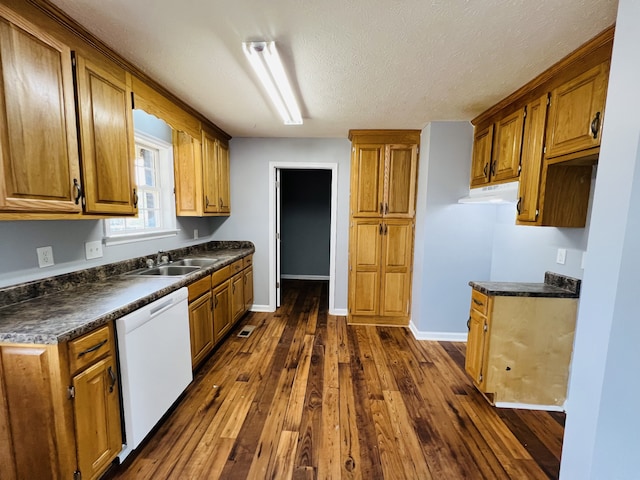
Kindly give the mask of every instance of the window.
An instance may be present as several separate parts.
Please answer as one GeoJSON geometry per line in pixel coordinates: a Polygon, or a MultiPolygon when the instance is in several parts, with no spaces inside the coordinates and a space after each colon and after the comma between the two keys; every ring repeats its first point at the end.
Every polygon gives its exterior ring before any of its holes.
{"type": "Polygon", "coordinates": [[[105,220],[105,244],[115,244],[173,235],[177,234],[173,188],[173,167],[172,146],[164,141],[136,132],[135,141],[135,170],[138,199],[138,216],[105,220]]]}

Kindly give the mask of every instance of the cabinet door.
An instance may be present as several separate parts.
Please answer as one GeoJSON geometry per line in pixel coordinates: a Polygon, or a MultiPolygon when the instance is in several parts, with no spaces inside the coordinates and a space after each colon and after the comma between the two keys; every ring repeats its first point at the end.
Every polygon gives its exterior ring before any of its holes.
{"type": "Polygon", "coordinates": [[[400,317],[407,316],[409,312],[411,277],[411,269],[413,238],[413,222],[409,220],[385,220],[382,226],[382,235],[381,296],[379,315],[389,317],[400,317]]]}
{"type": "Polygon", "coordinates": [[[79,55],[76,60],[76,75],[77,79],[80,134],[81,138],[83,174],[86,204],[85,209],[87,213],[133,215],[137,214],[137,201],[134,166],[135,150],[132,113],[131,84],[130,75],[114,65],[110,71],[79,55]]]}
{"type": "Polygon", "coordinates": [[[212,299],[211,290],[204,294],[189,304],[189,313],[190,333],[191,351],[192,367],[196,368],[209,353],[212,349],[214,344],[214,330],[212,318],[212,299]]]}
{"type": "Polygon", "coordinates": [[[226,333],[232,325],[231,307],[230,282],[226,281],[213,289],[213,297],[214,307],[213,314],[215,342],[218,342],[226,333]]]}
{"type": "Polygon", "coordinates": [[[382,225],[378,219],[352,219],[350,238],[350,259],[349,314],[354,315],[377,315],[379,310],[380,277],[382,242],[382,225]]]}
{"type": "Polygon", "coordinates": [[[609,66],[607,62],[593,68],[558,87],[552,91],[547,132],[546,155],[549,158],[576,152],[600,145],[601,131],[603,122],[609,66]]]}
{"type": "Polygon", "coordinates": [[[231,278],[231,290],[232,322],[234,323],[241,317],[244,312],[244,282],[242,273],[239,273],[231,278]]]}
{"type": "Polygon", "coordinates": [[[217,171],[219,212],[222,213],[230,214],[230,168],[229,149],[219,141],[217,141],[217,171]]]}
{"type": "Polygon", "coordinates": [[[384,178],[386,179],[384,199],[384,215],[387,217],[404,218],[412,218],[415,213],[415,204],[417,169],[417,145],[387,145],[386,150],[385,173],[384,178]]]}
{"type": "Polygon", "coordinates": [[[493,123],[487,127],[481,130],[475,132],[473,148],[470,187],[481,186],[489,182],[494,128],[493,123]]]}
{"type": "Polygon", "coordinates": [[[521,109],[506,117],[496,123],[493,141],[491,171],[490,177],[492,181],[500,181],[512,179],[516,179],[519,173],[520,157],[521,152],[524,118],[524,109],[521,109]]]}
{"type": "Polygon", "coordinates": [[[218,213],[220,209],[218,186],[218,155],[216,139],[205,132],[202,133],[203,168],[203,184],[204,206],[204,212],[211,213],[218,213]]]}
{"type": "Polygon", "coordinates": [[[519,197],[517,205],[517,222],[523,224],[536,222],[539,212],[540,185],[543,157],[544,136],[546,123],[547,103],[547,94],[527,105],[524,129],[521,162],[522,167],[519,185],[519,197]]]}
{"type": "Polygon", "coordinates": [[[385,144],[355,144],[352,151],[351,180],[351,215],[359,217],[380,217],[383,213],[385,148],[385,144]]]}
{"type": "Polygon", "coordinates": [[[118,390],[117,373],[114,356],[108,356],[74,377],[73,383],[75,390],[74,408],[75,414],[76,436],[78,459],[78,468],[84,478],[91,479],[97,477],[117,455],[122,447],[119,395],[118,390]]]}
{"type": "Polygon", "coordinates": [[[80,172],[76,128],[71,53],[68,47],[0,5],[0,170],[0,211],[28,212],[79,213],[82,208],[79,200],[80,172]]]}
{"type": "Polygon", "coordinates": [[[487,325],[485,317],[475,310],[471,308],[468,324],[468,338],[466,350],[465,365],[465,369],[470,376],[477,385],[482,384],[484,380],[483,373],[483,367],[484,355],[486,344],[486,339],[487,325]]]}
{"type": "Polygon", "coordinates": [[[203,216],[203,199],[202,184],[203,180],[202,169],[202,159],[201,142],[187,133],[174,130],[173,134],[176,211],[177,216],[203,216]]]}
{"type": "Polygon", "coordinates": [[[243,279],[244,283],[244,304],[245,302],[244,310],[247,311],[252,307],[253,303],[253,269],[254,268],[250,267],[245,269],[243,273],[244,277],[243,279]]]}

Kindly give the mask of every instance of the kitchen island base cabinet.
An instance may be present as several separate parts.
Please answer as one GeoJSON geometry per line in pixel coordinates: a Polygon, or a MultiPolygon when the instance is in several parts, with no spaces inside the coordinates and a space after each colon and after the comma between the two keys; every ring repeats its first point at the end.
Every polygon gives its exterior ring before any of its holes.
{"type": "Polygon", "coordinates": [[[71,479],[80,474],[83,479],[96,479],[106,470],[122,448],[119,389],[115,359],[115,346],[113,326],[109,324],[66,344],[48,345],[18,344],[0,344],[0,460],[2,479],[71,479]]]}
{"type": "Polygon", "coordinates": [[[545,409],[561,409],[566,398],[569,369],[573,345],[578,300],[571,298],[505,296],[487,296],[473,289],[465,367],[477,388],[496,406],[506,406],[513,404],[536,406],[545,409]]]}

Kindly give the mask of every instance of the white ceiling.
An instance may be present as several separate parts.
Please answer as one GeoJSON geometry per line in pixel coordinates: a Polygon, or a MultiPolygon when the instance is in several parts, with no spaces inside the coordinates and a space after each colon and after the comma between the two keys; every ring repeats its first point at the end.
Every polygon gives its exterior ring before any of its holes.
{"type": "Polygon", "coordinates": [[[138,67],[233,136],[258,137],[346,137],[349,128],[394,128],[421,129],[432,120],[469,120],[491,106],[614,22],[618,0],[100,0],[51,0],[56,5],[138,67]],[[240,43],[253,40],[275,40],[299,99],[304,119],[303,126],[284,126],[250,70],[240,43]]]}

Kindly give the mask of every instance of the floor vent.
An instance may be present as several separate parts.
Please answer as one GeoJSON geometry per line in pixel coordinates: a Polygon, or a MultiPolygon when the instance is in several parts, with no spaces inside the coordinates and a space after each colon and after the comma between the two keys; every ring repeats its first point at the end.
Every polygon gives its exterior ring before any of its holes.
{"type": "Polygon", "coordinates": [[[242,330],[238,333],[237,337],[242,337],[244,338],[249,337],[256,327],[256,326],[251,325],[247,325],[242,328],[242,330]]]}

